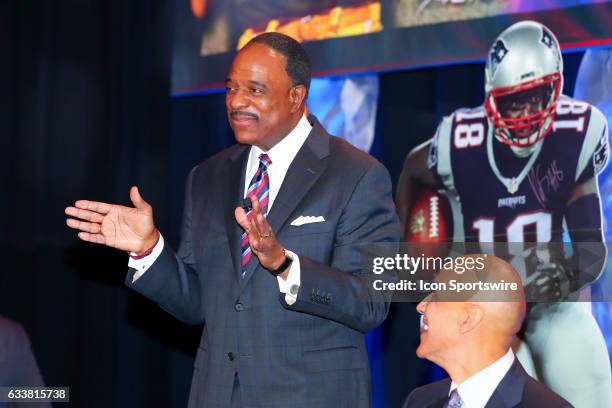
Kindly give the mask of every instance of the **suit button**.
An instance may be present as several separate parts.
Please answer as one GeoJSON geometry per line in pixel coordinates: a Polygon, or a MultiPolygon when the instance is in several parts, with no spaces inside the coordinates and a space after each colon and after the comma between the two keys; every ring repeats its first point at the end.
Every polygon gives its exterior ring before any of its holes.
{"type": "Polygon", "coordinates": [[[242,303],[238,302],[235,305],[235,310],[239,312],[244,310],[244,305],[242,303]]]}
{"type": "Polygon", "coordinates": [[[232,352],[228,352],[227,355],[228,358],[230,362],[234,361],[235,357],[233,353],[232,352]]]}

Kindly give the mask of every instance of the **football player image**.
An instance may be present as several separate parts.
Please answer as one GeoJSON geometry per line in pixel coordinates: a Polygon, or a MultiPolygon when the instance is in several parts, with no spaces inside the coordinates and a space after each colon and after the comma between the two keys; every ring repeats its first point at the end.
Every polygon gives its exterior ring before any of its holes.
{"type": "Polygon", "coordinates": [[[577,408],[612,407],[610,364],[604,339],[593,317],[583,303],[568,300],[576,300],[578,291],[596,280],[602,272],[607,253],[602,234],[602,219],[597,177],[607,163],[609,151],[607,123],[603,113],[587,103],[563,95],[563,62],[557,39],[547,27],[532,21],[523,21],[510,26],[495,40],[487,57],[485,69],[485,100],[482,106],[471,109],[459,109],[441,121],[433,138],[411,151],[407,156],[398,184],[396,202],[402,225],[409,226],[411,209],[424,187],[441,191],[454,202],[454,241],[479,242],[484,252],[489,242],[507,247],[505,257],[522,275],[528,300],[539,300],[532,304],[520,335],[531,351],[533,362],[522,361],[526,367],[534,365],[536,377],[577,408]],[[563,245],[564,233],[568,234],[573,251],[567,251],[563,245]]]}

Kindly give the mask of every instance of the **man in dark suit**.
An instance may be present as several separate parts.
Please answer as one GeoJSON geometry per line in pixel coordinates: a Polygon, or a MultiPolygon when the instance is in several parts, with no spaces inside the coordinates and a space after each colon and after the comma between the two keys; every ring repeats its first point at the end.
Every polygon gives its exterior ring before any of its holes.
{"type": "Polygon", "coordinates": [[[132,252],[126,285],[159,303],[161,307],[184,322],[205,325],[196,358],[189,403],[189,407],[338,407],[357,408],[370,406],[370,379],[364,333],[381,323],[387,314],[391,294],[374,290],[372,269],[363,264],[369,244],[396,243],[399,239],[399,225],[391,195],[390,177],[382,164],[340,139],[329,136],[313,116],[305,116],[305,101],[310,81],[310,63],[302,46],[287,36],[268,32],[254,39],[236,55],[226,81],[226,109],[238,144],[197,165],[188,176],[180,247],[176,253],[154,228],[152,208],[133,186],[130,195],[135,208],[82,200],[67,208],[68,225],[79,230],[79,238],[132,252]]]}
{"type": "Polygon", "coordinates": [[[569,403],[527,374],[512,352],[511,345],[514,337],[520,328],[525,315],[525,298],[519,275],[510,264],[496,257],[480,255],[466,255],[463,259],[480,259],[484,267],[479,270],[473,267],[471,273],[457,272],[449,269],[443,270],[437,278],[437,282],[448,283],[452,281],[493,283],[502,282],[515,285],[508,289],[499,291],[471,291],[459,296],[455,291],[437,291],[431,294],[416,307],[422,315],[421,340],[416,354],[421,358],[426,358],[444,368],[451,377],[413,390],[404,404],[404,408],[503,408],[522,407],[555,408],[572,407],[569,403]]]}
{"type": "MultiPolygon", "coordinates": [[[[45,386],[34,355],[31,349],[28,336],[21,324],[0,316],[0,387],[14,387],[16,390],[24,387],[43,387],[45,386]]],[[[48,402],[25,403],[17,401],[9,403],[0,401],[0,408],[10,408],[14,407],[23,408],[30,408],[34,407],[43,408],[48,408],[52,405],[48,402]]]]}

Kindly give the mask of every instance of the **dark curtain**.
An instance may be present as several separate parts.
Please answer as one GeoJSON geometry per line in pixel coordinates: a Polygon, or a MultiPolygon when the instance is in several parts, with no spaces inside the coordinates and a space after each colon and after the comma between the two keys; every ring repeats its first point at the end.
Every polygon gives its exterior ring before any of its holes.
{"type": "MultiPolygon", "coordinates": [[[[145,199],[153,205],[157,224],[172,245],[177,246],[185,177],[191,166],[232,143],[232,136],[226,120],[222,94],[169,99],[173,3],[169,0],[0,1],[0,133],[1,198],[0,203],[0,250],[4,266],[0,271],[0,314],[22,323],[30,335],[32,346],[47,386],[70,386],[72,407],[186,407],[193,357],[202,327],[184,326],[149,301],[123,287],[127,256],[121,252],[79,242],[74,232],[66,227],[63,208],[81,197],[129,205],[128,187],[138,185],[145,199]]],[[[395,183],[407,151],[432,135],[439,118],[460,106],[477,106],[483,98],[483,64],[457,66],[381,75],[380,101],[374,154],[388,166],[395,183]]],[[[412,388],[430,379],[432,367],[413,356],[418,341],[417,322],[413,304],[396,304],[383,328],[384,371],[372,375],[384,375],[386,388],[375,392],[383,393],[388,407],[397,407],[412,388]]],[[[581,54],[566,55],[566,89],[572,89],[581,54]]]]}
{"type": "Polygon", "coordinates": [[[133,184],[139,185],[144,196],[156,209],[156,220],[162,230],[169,230],[170,211],[181,198],[170,194],[174,180],[169,163],[169,82],[172,21],[172,2],[163,0],[0,1],[0,36],[2,55],[0,62],[0,110],[2,199],[0,203],[1,227],[0,314],[24,324],[47,386],[70,386],[72,407],[162,407],[186,405],[193,354],[201,328],[189,328],[177,322],[150,302],[125,289],[123,283],[127,266],[127,255],[78,241],[74,232],[65,226],[64,207],[80,197],[129,204],[128,189],[133,184]]]}

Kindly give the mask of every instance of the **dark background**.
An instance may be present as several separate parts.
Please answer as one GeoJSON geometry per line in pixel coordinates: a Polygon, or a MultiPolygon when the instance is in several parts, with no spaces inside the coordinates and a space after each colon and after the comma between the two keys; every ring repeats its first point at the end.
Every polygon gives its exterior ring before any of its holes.
{"type": "MultiPolygon", "coordinates": [[[[128,187],[138,185],[145,199],[153,205],[157,224],[170,244],[177,246],[185,175],[193,165],[234,142],[225,115],[223,95],[217,94],[170,99],[169,94],[174,2],[167,0],[0,1],[0,173],[2,190],[0,204],[0,313],[25,325],[47,386],[70,386],[72,407],[186,407],[194,354],[202,327],[190,327],[176,321],[151,302],[123,287],[128,258],[125,254],[78,241],[76,233],[65,226],[64,207],[81,198],[129,204],[128,187]]],[[[483,99],[483,67],[482,63],[406,72],[382,74],[374,154],[386,164],[396,182],[406,153],[415,145],[430,137],[440,117],[461,106],[477,106],[483,99]]],[[[390,407],[397,407],[413,386],[427,382],[432,367],[413,357],[418,340],[413,304],[396,304],[382,330],[383,371],[372,375],[385,377],[386,390],[379,389],[390,407]]],[[[566,93],[571,94],[582,53],[566,54],[566,93]]]]}

